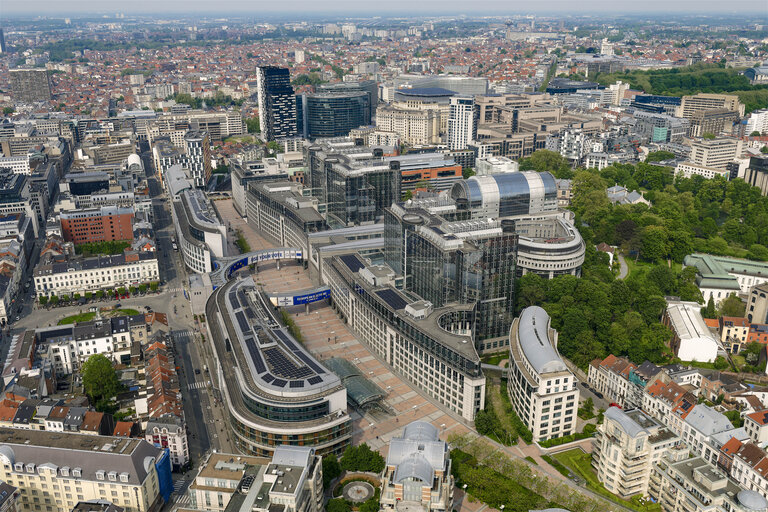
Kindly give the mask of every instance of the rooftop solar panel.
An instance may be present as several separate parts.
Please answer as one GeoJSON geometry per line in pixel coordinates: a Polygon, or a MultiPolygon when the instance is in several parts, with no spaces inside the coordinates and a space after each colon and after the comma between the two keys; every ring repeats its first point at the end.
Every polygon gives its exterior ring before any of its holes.
{"type": "Polygon", "coordinates": [[[302,380],[294,380],[289,383],[289,387],[292,388],[303,388],[304,386],[304,381],[302,380]]]}
{"type": "Polygon", "coordinates": [[[287,358],[285,354],[278,348],[270,348],[263,351],[273,374],[289,379],[300,379],[312,375],[312,371],[309,367],[303,366],[297,366],[294,362],[287,358]]]}
{"type": "Polygon", "coordinates": [[[245,339],[245,343],[251,358],[258,374],[264,373],[267,369],[260,352],[252,337],[245,339]]]}
{"type": "Polygon", "coordinates": [[[286,385],[287,381],[282,379],[275,379],[273,383],[272,384],[277,387],[283,387],[286,385]]]}
{"type": "Polygon", "coordinates": [[[229,299],[231,306],[234,310],[239,309],[240,305],[238,298],[237,300],[236,291],[234,290],[229,293],[229,299]]]}
{"type": "Polygon", "coordinates": [[[268,373],[261,378],[266,382],[270,382],[276,379],[275,378],[273,375],[272,375],[268,373]]]}
{"type": "Polygon", "coordinates": [[[378,296],[386,302],[391,307],[396,310],[404,309],[407,304],[406,300],[393,289],[383,289],[375,292],[378,296]]]}
{"type": "Polygon", "coordinates": [[[315,377],[311,377],[306,381],[311,385],[313,385],[321,382],[322,380],[322,378],[318,376],[313,376],[315,377]]]}
{"type": "Polygon", "coordinates": [[[242,311],[238,311],[236,314],[236,318],[239,326],[242,332],[246,333],[250,331],[250,326],[246,319],[245,315],[242,311]]]}
{"type": "Polygon", "coordinates": [[[248,306],[247,305],[244,309],[245,314],[247,318],[251,319],[255,319],[256,317],[253,310],[248,306]]]}
{"type": "Polygon", "coordinates": [[[339,257],[345,265],[353,272],[356,272],[365,267],[356,256],[347,254],[349,255],[343,255],[339,257]]]}
{"type": "Polygon", "coordinates": [[[317,364],[306,354],[302,352],[297,352],[296,355],[313,370],[318,374],[324,374],[325,372],[322,367],[317,364]]]}

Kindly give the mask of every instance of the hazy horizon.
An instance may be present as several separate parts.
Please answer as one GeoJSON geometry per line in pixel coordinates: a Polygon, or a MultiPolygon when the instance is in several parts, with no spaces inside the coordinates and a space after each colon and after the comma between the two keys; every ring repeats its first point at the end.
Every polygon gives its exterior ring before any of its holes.
{"type": "Polygon", "coordinates": [[[105,9],[105,2],[96,0],[79,0],[67,2],[66,8],[62,8],[62,2],[54,0],[36,0],[29,2],[6,2],[0,11],[0,17],[5,13],[47,16],[70,13],[84,14],[125,13],[137,14],[193,12],[226,14],[249,13],[289,14],[295,12],[302,14],[341,13],[341,11],[370,14],[415,13],[434,16],[458,14],[476,15],[525,13],[568,14],[578,13],[623,12],[629,13],[636,12],[662,14],[666,12],[687,12],[692,16],[708,13],[754,13],[768,16],[768,0],[727,2],[716,0],[680,0],[673,2],[661,0],[649,0],[643,4],[627,0],[553,0],[547,3],[547,8],[532,8],[530,2],[514,2],[494,0],[483,4],[481,9],[466,10],[466,2],[438,0],[422,0],[415,9],[413,3],[405,0],[393,0],[383,9],[378,5],[369,9],[362,7],[360,2],[349,0],[339,0],[318,10],[318,3],[305,0],[275,3],[240,0],[230,0],[225,7],[212,7],[211,2],[199,0],[138,0],[105,9]]]}

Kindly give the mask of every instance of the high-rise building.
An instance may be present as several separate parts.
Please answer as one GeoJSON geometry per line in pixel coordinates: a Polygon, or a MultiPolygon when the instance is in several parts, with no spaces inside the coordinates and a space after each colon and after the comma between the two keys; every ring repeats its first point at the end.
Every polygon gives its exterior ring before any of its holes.
{"type": "Polygon", "coordinates": [[[16,101],[29,103],[33,103],[41,101],[49,101],[52,97],[49,75],[46,69],[10,69],[10,82],[12,95],[16,101]]]}
{"type": "Polygon", "coordinates": [[[212,170],[209,134],[205,131],[199,132],[188,132],[185,137],[186,151],[186,162],[190,177],[194,182],[195,186],[200,187],[205,187],[210,179],[212,170]]]}
{"type": "Polygon", "coordinates": [[[467,97],[454,97],[450,99],[450,111],[448,119],[448,147],[452,150],[462,150],[467,148],[468,144],[474,141],[477,135],[478,115],[478,111],[473,98],[467,97]]]}
{"type": "Polygon", "coordinates": [[[370,124],[370,93],[363,91],[341,91],[337,92],[322,92],[305,95],[305,104],[302,112],[306,118],[305,124],[308,137],[313,138],[321,138],[345,136],[354,128],[370,124]]]}
{"type": "Polygon", "coordinates": [[[6,44],[4,37],[4,33],[2,28],[0,28],[0,54],[7,53],[7,49],[6,44]]]}
{"type": "Polygon", "coordinates": [[[257,68],[257,88],[259,116],[262,133],[268,141],[283,138],[294,137],[298,136],[297,120],[297,105],[295,93],[290,81],[290,74],[288,69],[271,66],[262,66],[257,68]]]}
{"type": "Polygon", "coordinates": [[[360,125],[370,125],[375,118],[379,94],[379,90],[378,83],[372,80],[364,80],[356,82],[346,82],[330,84],[323,84],[318,87],[318,92],[331,92],[335,93],[348,92],[357,92],[362,91],[366,93],[368,97],[368,109],[365,115],[364,122],[360,125]]]}

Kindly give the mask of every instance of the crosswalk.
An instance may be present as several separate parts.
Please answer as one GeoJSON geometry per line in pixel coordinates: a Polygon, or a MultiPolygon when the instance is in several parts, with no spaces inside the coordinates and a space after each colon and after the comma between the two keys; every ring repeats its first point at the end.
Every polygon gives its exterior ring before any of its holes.
{"type": "Polygon", "coordinates": [[[174,496],[173,501],[173,503],[178,505],[183,506],[190,504],[190,498],[188,494],[184,493],[179,495],[174,496]]]}
{"type": "Polygon", "coordinates": [[[173,288],[166,288],[163,290],[167,293],[179,293],[183,292],[184,288],[180,287],[177,287],[173,288]]]}
{"type": "Polygon", "coordinates": [[[174,493],[178,494],[184,487],[186,483],[186,479],[179,479],[174,482],[174,486],[173,493],[174,493]]]}
{"type": "Polygon", "coordinates": [[[188,386],[188,389],[199,389],[203,388],[207,386],[207,382],[203,381],[198,381],[193,383],[188,386]]]}

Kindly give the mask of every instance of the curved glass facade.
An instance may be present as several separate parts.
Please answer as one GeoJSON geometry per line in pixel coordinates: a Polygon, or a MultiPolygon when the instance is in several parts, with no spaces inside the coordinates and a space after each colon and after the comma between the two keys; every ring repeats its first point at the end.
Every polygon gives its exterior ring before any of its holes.
{"type": "Polygon", "coordinates": [[[350,92],[348,93],[322,93],[314,95],[306,95],[306,119],[308,136],[312,138],[319,138],[345,136],[349,134],[350,130],[369,124],[369,115],[370,109],[368,92],[350,92]]]}
{"type": "Polygon", "coordinates": [[[301,404],[295,407],[287,406],[283,407],[271,405],[254,399],[243,392],[243,400],[247,408],[252,412],[262,418],[274,421],[296,422],[300,422],[322,418],[329,414],[329,405],[327,400],[312,405],[301,404]]]}
{"type": "Polygon", "coordinates": [[[554,178],[549,172],[515,172],[485,176],[474,176],[462,182],[456,183],[451,190],[451,197],[455,200],[466,200],[468,209],[479,210],[482,215],[491,215],[497,217],[507,217],[555,210],[557,206],[557,186],[554,178]]]}

